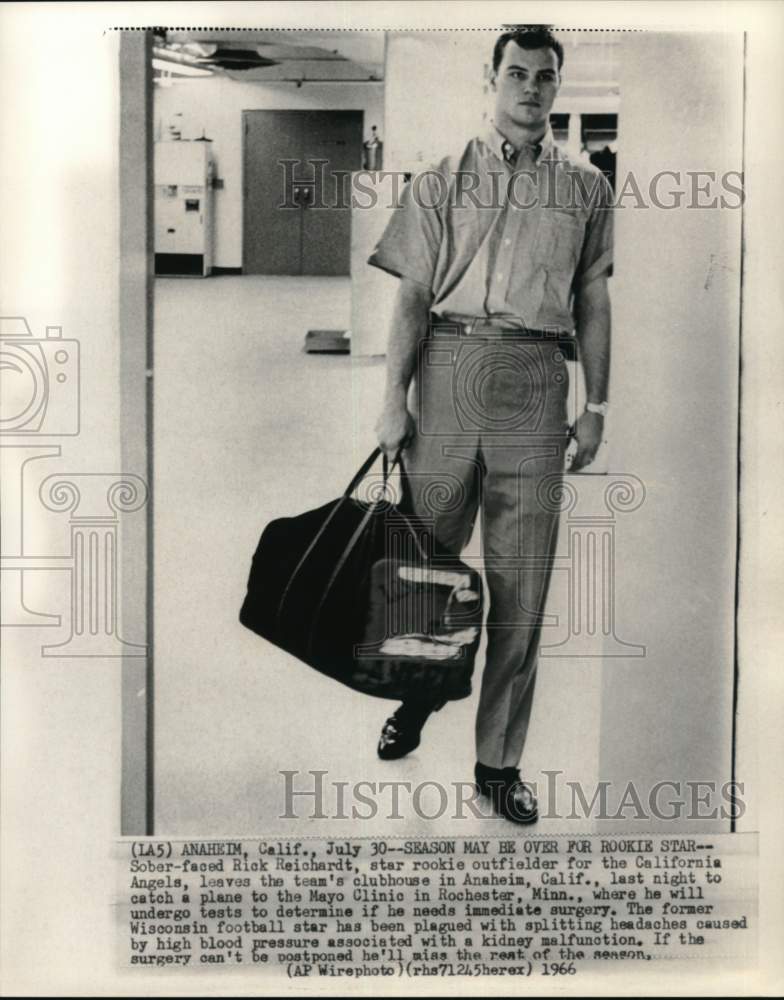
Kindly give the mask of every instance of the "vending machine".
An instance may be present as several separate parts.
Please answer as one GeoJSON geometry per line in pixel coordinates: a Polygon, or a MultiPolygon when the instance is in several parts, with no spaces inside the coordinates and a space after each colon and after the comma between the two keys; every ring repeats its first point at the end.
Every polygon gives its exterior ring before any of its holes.
{"type": "Polygon", "coordinates": [[[214,165],[210,140],[174,141],[156,141],[154,169],[155,203],[155,273],[161,275],[184,275],[207,276],[212,270],[214,237],[213,188],[214,165]]]}

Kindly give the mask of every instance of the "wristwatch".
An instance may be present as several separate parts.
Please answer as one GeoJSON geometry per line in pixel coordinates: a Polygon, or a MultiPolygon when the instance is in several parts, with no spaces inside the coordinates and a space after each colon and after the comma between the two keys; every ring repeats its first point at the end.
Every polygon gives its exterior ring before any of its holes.
{"type": "Polygon", "coordinates": [[[588,402],[585,407],[586,411],[599,414],[606,418],[609,408],[609,403],[607,401],[597,404],[588,402]]]}

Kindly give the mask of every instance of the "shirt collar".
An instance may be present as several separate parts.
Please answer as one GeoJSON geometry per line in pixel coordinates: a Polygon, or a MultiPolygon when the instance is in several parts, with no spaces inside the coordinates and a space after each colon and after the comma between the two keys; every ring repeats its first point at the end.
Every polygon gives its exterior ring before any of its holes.
{"type": "MultiPolygon", "coordinates": [[[[506,137],[492,121],[482,137],[483,141],[489,147],[496,157],[505,162],[509,162],[504,154],[504,148],[505,144],[512,145],[506,137]]],[[[554,145],[554,141],[551,127],[548,122],[546,130],[538,145],[540,149],[538,155],[534,156],[537,165],[541,159],[549,155],[554,145]]]]}

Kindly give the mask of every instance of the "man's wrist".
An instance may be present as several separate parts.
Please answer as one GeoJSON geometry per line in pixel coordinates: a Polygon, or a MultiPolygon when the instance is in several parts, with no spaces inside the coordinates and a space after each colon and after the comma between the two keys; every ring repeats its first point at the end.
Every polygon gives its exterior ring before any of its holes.
{"type": "Polygon", "coordinates": [[[588,402],[585,407],[586,411],[600,415],[604,418],[606,417],[609,409],[609,403],[606,401],[599,403],[588,402]]]}
{"type": "Polygon", "coordinates": [[[398,406],[406,404],[408,392],[406,387],[400,384],[393,384],[387,386],[385,393],[385,404],[389,406],[398,406]]]}

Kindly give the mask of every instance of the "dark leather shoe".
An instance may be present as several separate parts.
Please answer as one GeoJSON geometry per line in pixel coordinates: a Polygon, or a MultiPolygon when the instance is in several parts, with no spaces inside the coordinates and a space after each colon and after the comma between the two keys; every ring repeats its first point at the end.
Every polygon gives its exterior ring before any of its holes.
{"type": "Polygon", "coordinates": [[[494,769],[477,762],[475,771],[476,785],[478,792],[489,797],[496,813],[513,822],[524,824],[534,823],[538,818],[538,804],[532,786],[521,780],[519,769],[511,768],[494,769]]]}
{"type": "Polygon", "coordinates": [[[394,760],[402,758],[419,746],[422,728],[421,724],[406,720],[395,713],[383,725],[377,749],[378,757],[383,760],[394,760]]]}

